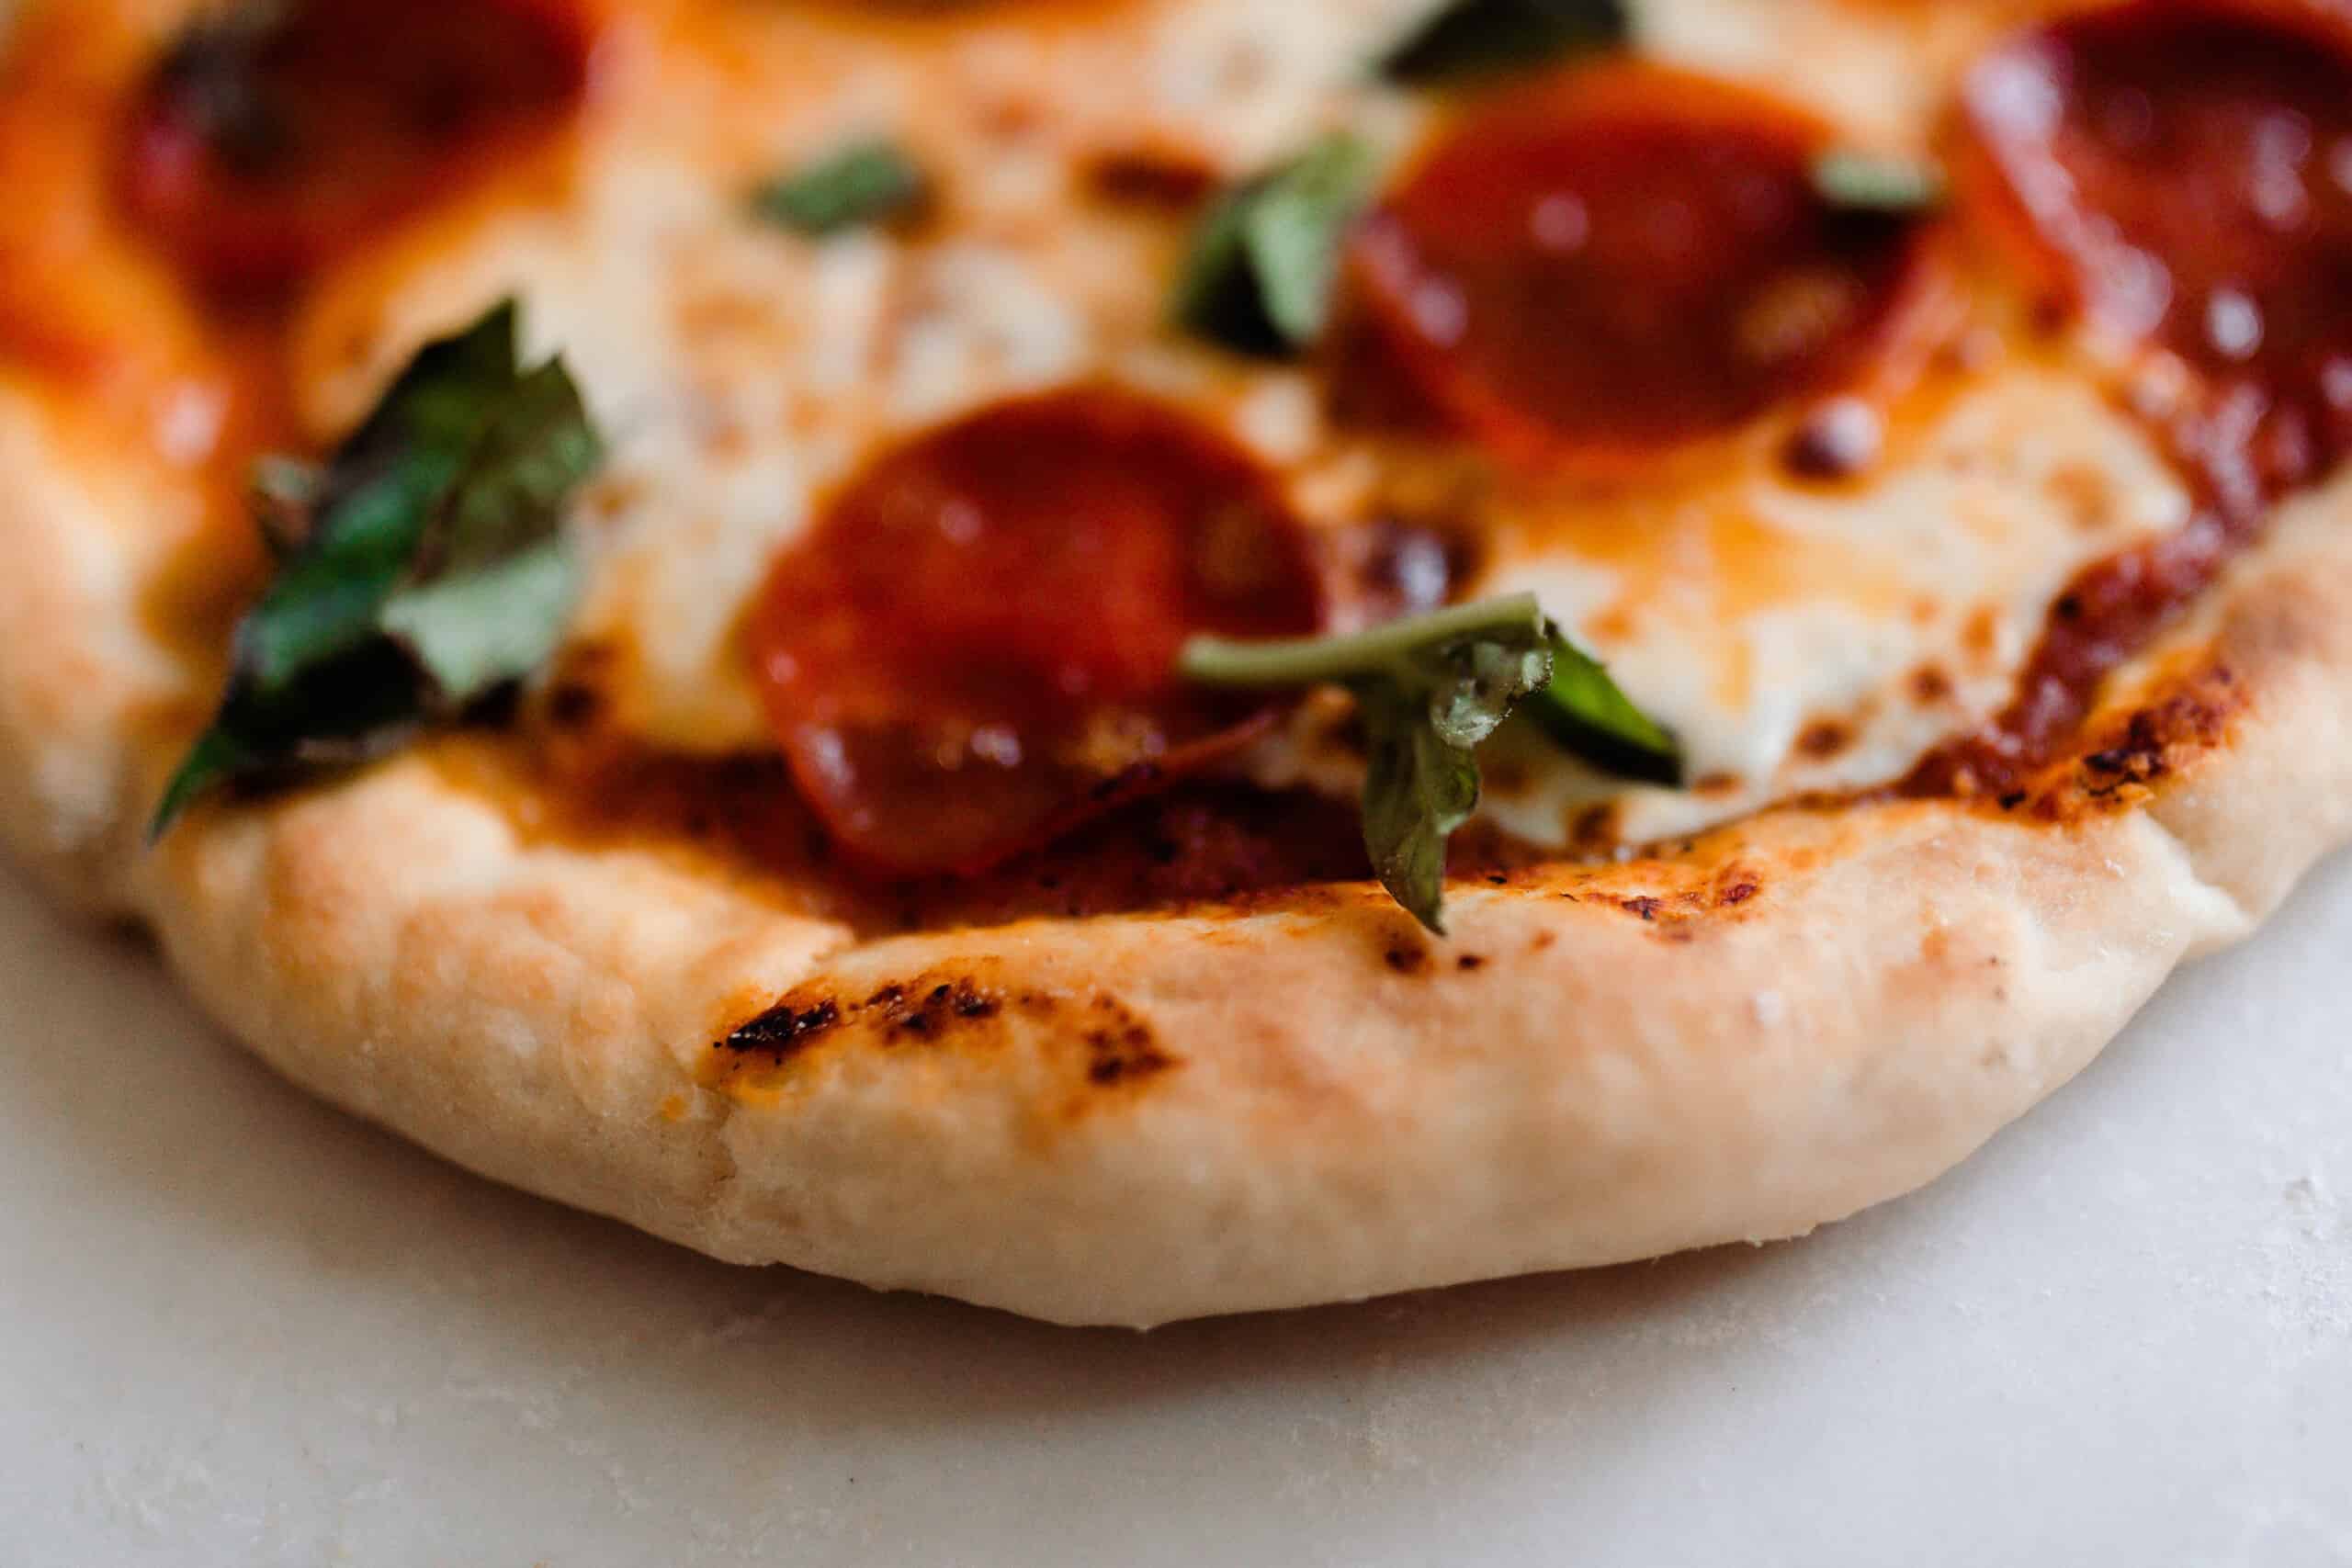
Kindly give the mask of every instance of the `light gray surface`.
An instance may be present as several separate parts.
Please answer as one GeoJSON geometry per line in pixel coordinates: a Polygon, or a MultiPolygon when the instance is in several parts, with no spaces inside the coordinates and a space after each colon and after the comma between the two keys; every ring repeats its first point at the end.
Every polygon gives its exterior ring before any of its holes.
{"type": "Polygon", "coordinates": [[[2352,864],[2334,864],[2252,946],[2185,976],[2085,1077],[1942,1184],[1803,1243],[1154,1334],[1075,1333],[779,1272],[741,1273],[481,1183],[300,1098],[198,1022],[138,943],[62,928],[11,878],[0,888],[0,1568],[317,1564],[581,1568],[745,1563],[1787,1564],[2352,1564],[2352,864]]]}

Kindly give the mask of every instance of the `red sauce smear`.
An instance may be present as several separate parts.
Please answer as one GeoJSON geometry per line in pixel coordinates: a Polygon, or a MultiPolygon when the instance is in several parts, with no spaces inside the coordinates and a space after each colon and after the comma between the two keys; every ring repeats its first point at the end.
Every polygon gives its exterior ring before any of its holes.
{"type": "Polygon", "coordinates": [[[1233,443],[1173,408],[1099,386],[1001,402],[881,456],[836,498],[806,541],[779,558],[752,616],[752,658],[783,750],[799,789],[844,852],[893,874],[980,872],[1235,752],[1271,719],[1263,697],[1192,687],[1172,673],[1181,645],[1197,632],[1256,637],[1312,634],[1323,621],[1322,592],[1312,546],[1270,475],[1233,443]]]}
{"type": "Polygon", "coordinates": [[[1348,318],[1442,423],[1517,459],[1553,468],[1632,469],[1679,445],[1728,433],[1774,406],[1857,380],[1908,317],[1924,275],[1923,226],[1896,217],[1834,209],[1815,191],[1810,170],[1829,132],[1807,116],[1731,85],[1628,62],[1578,70],[1473,109],[1361,224],[1346,257],[1348,318]]]}
{"type": "Polygon", "coordinates": [[[136,103],[122,156],[121,187],[136,219],[206,285],[235,291],[272,288],[298,278],[397,217],[429,201],[563,120],[586,88],[592,39],[575,0],[487,0],[453,11],[425,4],[296,0],[278,17],[253,6],[197,23],[160,62],[136,103]]]}
{"type": "Polygon", "coordinates": [[[2062,19],[1995,50],[1970,73],[1964,116],[1998,213],[2076,310],[2185,366],[2194,390],[2163,432],[2205,502],[2186,529],[2086,569],[2061,597],[2013,703],[1987,732],[1930,756],[1905,784],[1907,792],[2010,794],[2082,723],[2105,676],[2143,647],[2262,529],[2276,498],[2321,475],[2352,447],[2352,26],[2290,5],[2147,0],[2062,19]]]}

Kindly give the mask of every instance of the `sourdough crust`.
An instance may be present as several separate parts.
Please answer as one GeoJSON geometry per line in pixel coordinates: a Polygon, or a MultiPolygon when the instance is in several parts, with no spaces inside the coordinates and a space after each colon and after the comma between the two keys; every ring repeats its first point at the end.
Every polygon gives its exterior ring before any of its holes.
{"type": "Polygon", "coordinates": [[[1454,889],[1453,942],[1430,943],[1372,886],[1315,889],[1240,908],[858,940],[749,874],[641,848],[551,842],[424,754],[266,807],[204,811],[151,852],[137,829],[207,688],[141,628],[153,555],[135,528],[98,526],[107,506],[31,399],[0,398],[0,783],[8,842],[75,902],[145,922],[208,1010],[291,1079],[481,1172],[741,1263],[779,1262],[1073,1323],[1151,1324],[1795,1235],[1931,1179],[2081,1068],[2177,963],[2245,935],[2316,857],[2352,830],[2352,483],[2297,503],[2095,730],[2188,705],[2196,723],[2143,728],[2127,785],[2059,783],[2015,810],[1923,802],[1779,810],[1657,858],[1454,889]],[[713,1042],[779,1003],[806,1028],[780,1050],[739,1055],[713,1042]]]}

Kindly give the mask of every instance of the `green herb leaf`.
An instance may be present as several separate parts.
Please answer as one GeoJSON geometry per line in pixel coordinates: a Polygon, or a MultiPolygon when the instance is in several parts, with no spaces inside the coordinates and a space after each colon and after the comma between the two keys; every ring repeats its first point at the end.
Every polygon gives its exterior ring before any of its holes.
{"type": "Polygon", "coordinates": [[[1375,874],[1397,902],[1432,931],[1443,934],[1442,897],[1446,840],[1475,811],[1480,790],[1474,750],[1492,734],[1520,699],[1541,688],[1552,674],[1554,631],[1532,594],[1520,594],[1408,617],[1355,636],[1257,644],[1196,637],[1182,652],[1179,670],[1193,681],[1239,686],[1343,685],[1355,695],[1370,750],[1363,798],[1363,838],[1375,874]]]}
{"type": "Polygon", "coordinates": [[[1354,694],[1370,751],[1363,804],[1365,844],[1376,874],[1394,898],[1431,931],[1443,935],[1442,894],[1446,841],[1476,809],[1480,782],[1474,751],[1518,708],[1576,755],[1626,776],[1667,784],[1679,783],[1683,761],[1674,738],[1626,698],[1599,662],[1575,646],[1543,613],[1533,594],[1521,593],[1407,617],[1352,636],[1256,643],[1196,637],[1182,649],[1178,669],[1186,678],[1210,684],[1260,688],[1338,683],[1354,694]]]}
{"type": "Polygon", "coordinates": [[[1826,151],[1814,159],[1810,178],[1816,193],[1831,206],[1849,210],[1901,215],[1928,211],[1940,205],[1946,197],[1946,180],[1940,168],[1931,163],[1846,149],[1826,151]]]}
{"type": "Polygon", "coordinates": [[[464,331],[423,349],[362,425],[320,469],[273,463],[259,480],[262,514],[285,544],[278,574],[238,627],[228,689],[211,728],[198,740],[164,793],[151,831],[160,837],[187,807],[222,784],[368,759],[407,742],[426,724],[447,721],[541,664],[558,644],[576,589],[574,562],[560,523],[570,498],[602,461],[602,442],[560,359],[524,373],[517,361],[517,310],[510,299],[464,331]]]}
{"type": "Polygon", "coordinates": [[[1629,699],[1610,676],[1604,665],[1561,635],[1553,643],[1553,672],[1549,682],[1525,704],[1521,712],[1563,749],[1602,770],[1624,778],[1674,787],[1680,787],[1686,765],[1678,739],[1629,699]]]}
{"type": "Polygon", "coordinates": [[[1320,335],[1328,321],[1340,247],[1346,230],[1369,199],[1377,170],[1370,149],[1355,137],[1337,131],[1321,139],[1295,159],[1237,187],[1221,199],[1202,221],[1178,285],[1173,313],[1187,329],[1244,353],[1280,355],[1308,344],[1320,335]]]}
{"type": "Polygon", "coordinates": [[[887,140],[873,139],[851,144],[816,163],[769,180],[752,193],[752,210],[766,221],[809,237],[820,237],[855,227],[881,222],[921,207],[928,196],[928,183],[922,170],[904,151],[887,140]]]}
{"type": "Polygon", "coordinates": [[[1381,57],[1379,72],[1392,81],[1420,84],[1548,63],[1572,55],[1621,47],[1630,39],[1632,28],[1626,0],[1447,0],[1381,57]]]}
{"type": "Polygon", "coordinates": [[[1480,777],[1472,750],[1446,743],[1430,721],[1429,700],[1417,693],[1386,682],[1369,682],[1355,689],[1369,754],[1363,799],[1363,829],[1366,849],[1378,878],[1396,902],[1430,931],[1444,935],[1443,897],[1446,845],[1451,835],[1472,818],[1480,796],[1480,777]]]}

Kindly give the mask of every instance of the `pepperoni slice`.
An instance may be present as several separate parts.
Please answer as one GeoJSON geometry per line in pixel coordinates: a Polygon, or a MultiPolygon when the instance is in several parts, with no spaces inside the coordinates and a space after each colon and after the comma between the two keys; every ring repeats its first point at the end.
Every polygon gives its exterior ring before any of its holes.
{"type": "Polygon", "coordinates": [[[2262,437],[2271,482],[2300,480],[2322,457],[2352,449],[2352,23],[2290,1],[2143,0],[2060,19],[2000,47],[1972,70],[1964,96],[1967,120],[2010,215],[2077,306],[2108,329],[2169,349],[2224,393],[2252,389],[2274,400],[2262,437]]]}
{"type": "Polygon", "coordinates": [[[201,279],[219,288],[264,288],[291,281],[381,223],[442,192],[492,150],[558,122],[584,88],[591,46],[574,0],[486,0],[456,13],[421,3],[296,0],[283,10],[254,5],[192,28],[160,62],[136,107],[124,156],[124,187],[133,213],[201,279]]]}
{"type": "Polygon", "coordinates": [[[1852,380],[1904,317],[1921,268],[1920,224],[1831,208],[1815,190],[1810,171],[1828,132],[1804,116],[1736,88],[1632,62],[1576,71],[1475,110],[1438,143],[1360,228],[1350,248],[1346,278],[1353,315],[1426,409],[1510,455],[1558,467],[1623,468],[1674,446],[1731,431],[1781,401],[1852,380]]]}
{"type": "Polygon", "coordinates": [[[1181,645],[1195,632],[1252,637],[1306,635],[1320,626],[1323,600],[1310,542],[1266,472],[1229,441],[1163,404],[1105,388],[1082,388],[1000,403],[888,453],[846,486],[806,539],[777,560],[751,625],[754,670],[795,780],[841,846],[857,860],[892,874],[977,873],[1228,754],[1255,736],[1271,716],[1261,698],[1192,688],[1172,676],[1181,645]]]}

